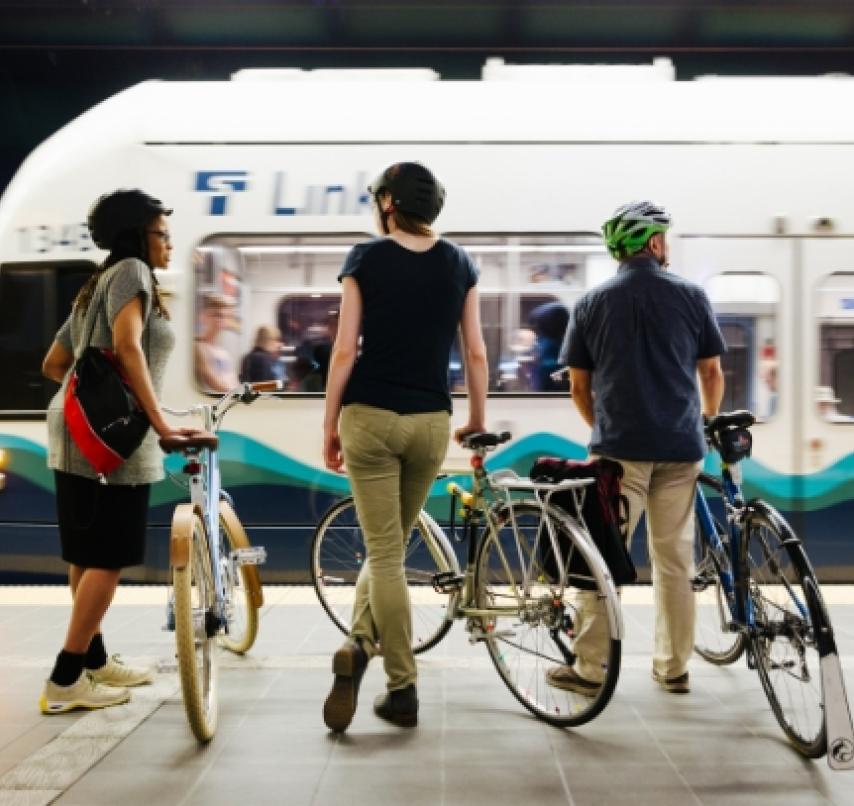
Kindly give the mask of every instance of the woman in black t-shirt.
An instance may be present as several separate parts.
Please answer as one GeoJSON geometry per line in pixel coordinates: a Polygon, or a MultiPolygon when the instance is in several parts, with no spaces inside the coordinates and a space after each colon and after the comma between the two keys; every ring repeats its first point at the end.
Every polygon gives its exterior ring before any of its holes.
{"type": "Polygon", "coordinates": [[[342,297],[339,327],[330,362],[324,425],[324,457],[327,468],[340,472],[346,463],[368,554],[357,582],[351,635],[333,658],[335,681],[324,707],[324,720],[331,730],[344,731],[355,713],[358,690],[366,665],[381,643],[388,691],[374,703],[377,715],[403,727],[417,724],[416,667],[411,647],[411,612],[403,564],[407,539],[444,459],[448,444],[451,401],[448,385],[449,354],[456,334],[460,332],[469,402],[469,420],[454,436],[484,430],[487,371],[486,350],[480,327],[476,269],[462,248],[437,236],[430,227],[444,204],[445,190],[428,169],[417,163],[398,163],[388,168],[369,187],[378,228],[385,236],[353,247],[340,274],[342,297]]]}

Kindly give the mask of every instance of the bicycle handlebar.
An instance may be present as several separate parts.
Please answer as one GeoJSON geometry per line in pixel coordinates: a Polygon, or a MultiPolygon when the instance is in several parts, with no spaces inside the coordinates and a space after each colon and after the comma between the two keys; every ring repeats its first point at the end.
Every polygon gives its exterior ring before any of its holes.
{"type": "Polygon", "coordinates": [[[268,380],[257,382],[246,382],[226,392],[214,403],[200,403],[185,409],[174,409],[164,405],[160,406],[164,411],[172,415],[181,417],[197,414],[209,408],[213,413],[215,421],[219,421],[230,408],[237,403],[250,404],[263,395],[275,393],[284,390],[284,382],[280,380],[268,380]]]}

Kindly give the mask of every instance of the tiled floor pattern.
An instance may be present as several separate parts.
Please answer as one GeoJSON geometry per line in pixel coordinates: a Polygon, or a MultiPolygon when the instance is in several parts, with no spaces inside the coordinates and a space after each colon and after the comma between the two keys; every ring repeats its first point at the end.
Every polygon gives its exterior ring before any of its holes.
{"type": "MultiPolygon", "coordinates": [[[[369,703],[383,688],[382,669],[374,665],[366,676],[359,710],[349,732],[339,738],[326,732],[319,713],[330,682],[329,657],[340,639],[306,588],[269,589],[258,642],[247,658],[223,657],[220,724],[215,740],[200,748],[188,731],[174,671],[172,635],[162,631],[164,590],[124,588],[104,627],[109,649],[133,659],[156,661],[164,669],[154,687],[138,690],[131,704],[99,712],[43,717],[37,711],[38,693],[65,629],[68,595],[60,589],[0,589],[0,617],[4,670],[0,678],[0,806],[33,806],[53,802],[69,806],[163,806],[192,804],[253,806],[263,804],[338,806],[524,804],[586,806],[650,806],[832,804],[854,806],[854,772],[834,773],[823,761],[804,760],[788,747],[770,712],[756,676],[741,663],[727,669],[692,661],[692,694],[683,697],[664,694],[649,679],[652,610],[647,589],[628,591],[624,603],[626,630],[623,670],[615,698],[597,721],[573,731],[553,729],[530,717],[504,688],[482,647],[469,645],[461,625],[420,661],[420,726],[413,731],[398,730],[373,717],[369,703]]],[[[850,693],[854,690],[854,588],[835,588],[827,592],[850,693]]]]}

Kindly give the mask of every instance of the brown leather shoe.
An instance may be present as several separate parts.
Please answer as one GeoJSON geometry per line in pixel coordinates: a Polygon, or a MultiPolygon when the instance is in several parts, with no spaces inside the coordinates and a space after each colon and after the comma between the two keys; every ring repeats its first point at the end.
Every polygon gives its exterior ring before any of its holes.
{"type": "Polygon", "coordinates": [[[403,689],[389,691],[383,695],[379,695],[374,701],[374,712],[382,718],[400,727],[417,727],[418,708],[419,704],[415,685],[411,684],[403,689]]]}
{"type": "Polygon", "coordinates": [[[558,689],[569,691],[592,697],[596,695],[601,687],[601,684],[594,681],[590,681],[578,675],[571,666],[561,665],[547,671],[546,676],[546,682],[551,686],[558,689]]]}
{"type": "Polygon", "coordinates": [[[332,666],[335,677],[332,688],[325,702],[323,712],[324,722],[331,731],[342,732],[348,727],[356,710],[359,687],[369,660],[368,656],[357,639],[348,639],[334,655],[332,666]]]}

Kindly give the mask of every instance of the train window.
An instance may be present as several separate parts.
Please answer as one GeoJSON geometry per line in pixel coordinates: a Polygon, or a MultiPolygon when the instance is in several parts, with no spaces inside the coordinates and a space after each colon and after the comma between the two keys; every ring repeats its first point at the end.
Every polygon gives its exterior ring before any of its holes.
{"type": "Polygon", "coordinates": [[[712,276],[706,283],[706,288],[728,348],[721,361],[725,379],[724,399],[721,404],[722,410],[750,409],[761,420],[766,420],[775,413],[778,403],[778,380],[779,358],[777,347],[777,310],[780,299],[780,287],[776,279],[769,275],[756,272],[728,272],[712,276]]]}
{"type": "Polygon", "coordinates": [[[833,423],[854,423],[854,273],[834,273],[824,278],[817,287],[817,309],[819,329],[819,375],[814,392],[815,411],[820,418],[833,423]]]}
{"type": "MultiPolygon", "coordinates": [[[[553,381],[550,376],[558,367],[557,360],[572,306],[581,293],[614,273],[615,264],[607,255],[599,235],[490,235],[455,233],[448,236],[468,250],[480,273],[481,316],[490,366],[490,392],[526,394],[567,392],[568,380],[553,381]]],[[[451,359],[450,373],[452,389],[462,392],[464,381],[458,345],[455,341],[451,359]]]]}
{"type": "Polygon", "coordinates": [[[0,388],[0,413],[43,412],[57,389],[56,384],[40,375],[42,361],[58,329],[69,314],[74,297],[94,268],[93,264],[83,261],[4,264],[0,269],[0,360],[4,373],[4,380],[0,388]]]}
{"type": "Polygon", "coordinates": [[[323,392],[329,352],[336,330],[340,294],[337,277],[350,246],[369,237],[363,233],[345,235],[271,236],[222,236],[209,239],[195,251],[196,342],[194,366],[198,386],[206,392],[225,391],[239,380],[282,379],[289,393],[323,392]]]}
{"type": "MultiPolygon", "coordinates": [[[[330,236],[220,236],[208,240],[197,249],[195,258],[196,328],[195,374],[200,387],[209,392],[227,389],[239,376],[248,379],[273,376],[284,379],[289,393],[323,393],[330,352],[337,329],[340,290],[336,278],[350,246],[370,236],[353,234],[330,236]]],[[[614,265],[607,257],[598,236],[508,235],[455,235],[448,236],[465,247],[480,271],[481,316],[490,360],[490,391],[514,393],[560,392],[566,390],[566,383],[550,381],[572,303],[586,288],[613,273],[614,265]]],[[[452,391],[464,391],[464,382],[459,345],[452,347],[449,375],[452,391]]]]}

